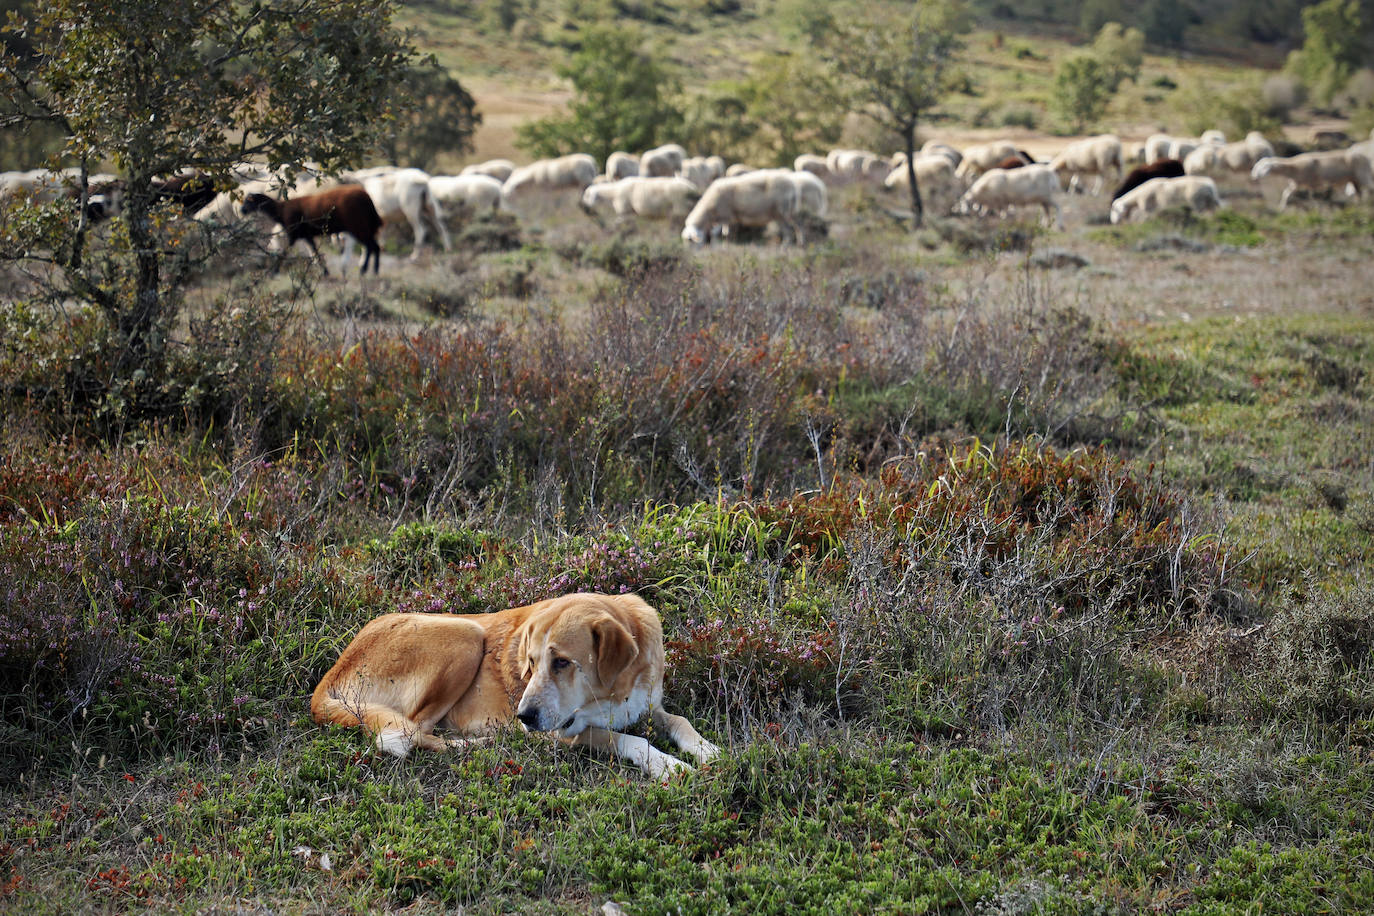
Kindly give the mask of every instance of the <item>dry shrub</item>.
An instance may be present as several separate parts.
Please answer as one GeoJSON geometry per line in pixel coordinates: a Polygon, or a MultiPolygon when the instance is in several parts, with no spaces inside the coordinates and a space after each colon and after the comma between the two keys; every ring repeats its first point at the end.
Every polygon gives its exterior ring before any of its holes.
{"type": "Polygon", "coordinates": [[[1258,648],[1253,703],[1277,710],[1281,715],[1337,721],[1349,721],[1374,715],[1374,618],[1374,590],[1366,582],[1341,595],[1327,594],[1316,582],[1309,582],[1302,596],[1289,599],[1265,625],[1258,648]]]}

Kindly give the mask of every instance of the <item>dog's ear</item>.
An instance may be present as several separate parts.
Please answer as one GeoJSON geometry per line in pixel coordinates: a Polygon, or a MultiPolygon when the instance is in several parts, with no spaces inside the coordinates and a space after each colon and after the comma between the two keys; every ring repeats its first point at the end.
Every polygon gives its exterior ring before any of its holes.
{"type": "Polygon", "coordinates": [[[529,660],[528,650],[530,626],[526,623],[519,628],[519,636],[516,647],[517,657],[517,667],[521,678],[526,680],[530,677],[532,669],[529,660]]]}
{"type": "Polygon", "coordinates": [[[606,615],[593,622],[591,628],[597,663],[597,676],[601,686],[609,688],[624,670],[638,655],[639,651],[633,637],[627,628],[612,616],[606,615]]]}

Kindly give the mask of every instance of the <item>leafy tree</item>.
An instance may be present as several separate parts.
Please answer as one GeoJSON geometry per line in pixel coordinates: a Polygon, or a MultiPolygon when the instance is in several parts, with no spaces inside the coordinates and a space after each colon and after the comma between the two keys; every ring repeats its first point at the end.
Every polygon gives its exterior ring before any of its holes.
{"type": "Polygon", "coordinates": [[[1148,41],[1153,44],[1177,47],[1182,45],[1186,27],[1194,21],[1195,15],[1182,0],[1147,0],[1138,13],[1138,22],[1148,41]]]}
{"type": "Polygon", "coordinates": [[[1112,73],[1096,54],[1080,52],[1064,58],[1057,67],[1050,101],[1052,109],[1061,117],[1072,124],[1075,132],[1082,132],[1085,126],[1101,117],[1113,93],[1112,73]]]}
{"type": "Polygon", "coordinates": [[[1302,10],[1304,41],[1302,48],[1291,53],[1286,68],[1303,81],[1315,99],[1327,103],[1347,82],[1363,60],[1367,38],[1358,0],[1327,0],[1302,10]]]}
{"type": "Polygon", "coordinates": [[[581,31],[581,46],[556,73],[572,82],[575,93],[567,116],[546,118],[519,127],[516,144],[536,155],[549,156],[577,152],[588,152],[602,161],[615,150],[641,150],[677,136],[684,115],[672,100],[679,92],[678,83],[656,57],[643,50],[639,30],[596,24],[581,31]]]}
{"type": "Polygon", "coordinates": [[[468,153],[472,148],[472,135],[482,120],[473,98],[453,76],[443,69],[430,57],[408,70],[398,85],[394,105],[398,112],[393,129],[383,131],[379,143],[382,152],[392,164],[429,168],[440,153],[468,153]]]}
{"type": "Polygon", "coordinates": [[[933,0],[918,3],[910,14],[899,18],[877,17],[866,21],[834,20],[830,28],[821,32],[821,53],[838,77],[848,82],[852,106],[903,138],[915,227],[923,222],[923,207],[914,168],[916,130],[922,120],[950,90],[955,76],[953,69],[963,45],[961,36],[972,29],[970,14],[962,0],[933,0]]]}
{"type": "MultiPolygon", "coordinates": [[[[839,141],[847,107],[836,102],[838,91],[835,79],[827,67],[815,65],[807,55],[778,54],[756,60],[747,79],[725,86],[719,98],[723,115],[736,117],[735,124],[722,123],[718,135],[733,134],[731,144],[696,143],[697,148],[708,149],[731,158],[759,165],[790,165],[800,153],[828,148],[839,141]]],[[[687,140],[697,141],[692,118],[688,118],[687,140]]]]}
{"type": "Polygon", "coordinates": [[[1093,42],[1092,51],[1106,69],[1112,93],[1116,91],[1124,80],[1138,78],[1143,61],[1144,35],[1139,29],[1126,27],[1117,22],[1107,22],[1099,30],[1093,42]]]}
{"type": "Polygon", "coordinates": [[[40,207],[10,219],[0,243],[0,256],[44,269],[59,299],[92,304],[105,316],[113,348],[112,379],[149,378],[161,364],[184,278],[182,249],[154,197],[153,180],[188,166],[225,176],[234,162],[256,157],[275,167],[311,158],[328,170],[356,162],[375,142],[375,130],[384,123],[390,91],[414,53],[390,26],[391,0],[288,0],[244,3],[215,0],[141,0],[132,4],[101,0],[45,0],[20,28],[34,52],[30,59],[7,52],[0,60],[0,93],[7,115],[3,126],[58,125],[66,139],[61,154],[82,169],[109,162],[124,175],[123,215],[106,245],[84,258],[88,228],[84,207],[40,207]]]}

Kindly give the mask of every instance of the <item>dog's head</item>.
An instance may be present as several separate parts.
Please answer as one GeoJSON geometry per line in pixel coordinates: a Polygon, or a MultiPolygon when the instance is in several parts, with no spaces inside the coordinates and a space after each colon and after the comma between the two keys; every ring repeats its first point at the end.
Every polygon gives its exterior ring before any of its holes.
{"type": "Polygon", "coordinates": [[[595,714],[607,703],[622,702],[628,698],[616,690],[616,683],[641,653],[629,626],[612,608],[592,600],[572,600],[551,605],[534,613],[522,626],[518,644],[521,674],[530,678],[517,706],[516,716],[529,731],[556,731],[569,738],[592,724],[603,724],[595,714]]]}

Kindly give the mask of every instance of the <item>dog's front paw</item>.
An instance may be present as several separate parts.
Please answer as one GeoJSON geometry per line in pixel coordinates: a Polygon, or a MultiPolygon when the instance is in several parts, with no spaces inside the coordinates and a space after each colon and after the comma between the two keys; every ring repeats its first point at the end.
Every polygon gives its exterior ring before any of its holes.
{"type": "Polygon", "coordinates": [[[654,749],[652,754],[643,762],[642,768],[646,775],[657,781],[663,781],[677,774],[693,772],[693,767],[681,759],[654,749]]]}

